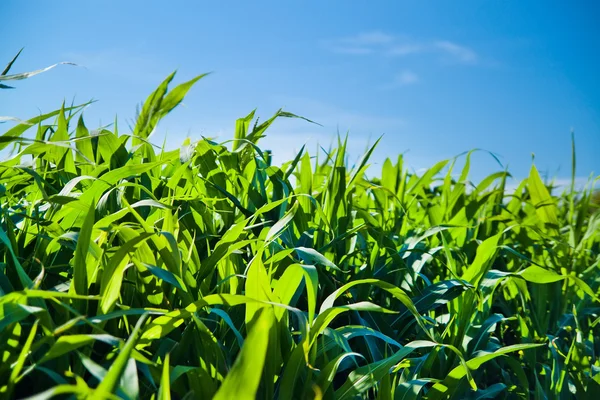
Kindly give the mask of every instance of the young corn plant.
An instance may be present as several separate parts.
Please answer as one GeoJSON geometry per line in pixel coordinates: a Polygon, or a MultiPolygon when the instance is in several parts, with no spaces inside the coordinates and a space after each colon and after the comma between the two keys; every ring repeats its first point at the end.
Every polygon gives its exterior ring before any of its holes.
{"type": "Polygon", "coordinates": [[[128,135],[113,127],[90,132],[81,114],[86,104],[69,106],[19,123],[0,136],[0,149],[13,148],[0,165],[0,388],[1,398],[298,399],[478,399],[487,398],[592,399],[600,395],[599,322],[600,215],[594,201],[594,178],[583,191],[575,191],[575,164],[571,189],[557,196],[532,164],[530,175],[512,191],[507,188],[511,176],[504,168],[475,184],[469,180],[471,153],[441,162],[420,175],[408,172],[401,157],[385,161],[377,178],[365,175],[374,145],[354,166],[347,163],[346,139],[339,139],[337,148],[312,157],[302,148],[293,160],[276,167],[258,142],[277,118],[302,118],[281,110],[263,123],[255,122],[254,112],[236,121],[233,142],[185,141],[178,151],[156,147],[149,139],[161,119],[176,107],[202,75],[169,89],[175,74],[171,74],[147,99],[128,135]]]}

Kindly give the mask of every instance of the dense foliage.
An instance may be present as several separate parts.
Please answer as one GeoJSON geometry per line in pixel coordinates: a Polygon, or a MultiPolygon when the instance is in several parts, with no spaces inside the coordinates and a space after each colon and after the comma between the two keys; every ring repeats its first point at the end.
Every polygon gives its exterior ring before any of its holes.
{"type": "Polygon", "coordinates": [[[592,183],[583,191],[552,195],[553,188],[543,182],[535,167],[514,191],[507,189],[508,172],[500,170],[475,185],[468,180],[471,153],[438,163],[421,175],[407,172],[402,159],[385,161],[376,179],[365,176],[371,149],[353,166],[347,165],[346,143],[312,158],[302,149],[295,159],[279,167],[271,165],[269,154],[256,145],[276,118],[296,116],[282,111],[263,123],[254,123],[254,112],[236,122],[235,139],[228,146],[208,140],[186,141],[179,150],[165,151],[147,140],[161,118],[172,110],[200,77],[169,90],[172,74],[151,94],[140,111],[131,135],[119,133],[116,127],[89,132],[80,114],[85,105],[66,107],[15,125],[0,136],[0,148],[15,147],[0,165],[0,397],[69,398],[198,398],[237,399],[376,398],[380,399],[597,398],[600,391],[599,289],[600,215],[592,206],[592,183]]]}

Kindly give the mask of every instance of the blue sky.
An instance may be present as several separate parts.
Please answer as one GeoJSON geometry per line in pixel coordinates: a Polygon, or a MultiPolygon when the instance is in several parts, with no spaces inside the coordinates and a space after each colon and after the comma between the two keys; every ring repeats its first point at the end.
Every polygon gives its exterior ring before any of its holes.
{"type": "MultiPolygon", "coordinates": [[[[198,140],[201,134],[223,140],[231,139],[235,120],[255,108],[262,118],[267,118],[280,107],[322,123],[323,127],[289,119],[275,125],[262,145],[273,150],[276,162],[291,158],[304,142],[314,154],[317,142],[327,147],[338,132],[349,132],[350,152],[357,159],[368,144],[384,134],[374,158],[375,163],[404,152],[409,165],[417,170],[476,147],[496,152],[517,178],[526,177],[534,152],[536,165],[544,172],[561,180],[570,176],[570,130],[576,130],[578,177],[600,172],[600,23],[600,3],[593,1],[374,1],[173,1],[72,1],[24,3],[16,0],[3,0],[0,9],[2,13],[0,60],[9,60],[23,45],[26,49],[12,72],[31,70],[60,61],[71,61],[85,67],[63,66],[15,85],[18,89],[0,92],[0,114],[26,118],[58,108],[62,101],[98,99],[85,113],[88,127],[111,123],[118,114],[124,131],[136,108],[165,76],[177,68],[177,81],[184,81],[202,72],[215,72],[198,83],[181,107],[164,120],[154,137],[160,143],[167,134],[168,146],[175,147],[188,136],[198,140]]],[[[474,158],[473,178],[477,180],[501,168],[483,152],[474,158]]]]}

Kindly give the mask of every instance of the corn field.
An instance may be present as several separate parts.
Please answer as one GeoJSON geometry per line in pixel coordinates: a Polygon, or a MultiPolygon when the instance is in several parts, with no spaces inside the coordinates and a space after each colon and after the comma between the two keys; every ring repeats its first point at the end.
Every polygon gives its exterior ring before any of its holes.
{"type": "Polygon", "coordinates": [[[542,179],[535,165],[516,189],[508,187],[512,175],[503,169],[474,184],[469,179],[471,152],[436,164],[422,174],[410,173],[400,157],[369,168],[373,145],[355,165],[349,165],[345,138],[339,138],[337,148],[310,155],[303,147],[294,159],[280,166],[271,165],[270,153],[261,149],[260,140],[277,118],[301,118],[283,110],[261,123],[252,113],[236,121],[234,141],[186,140],[177,151],[158,147],[148,139],[162,117],[176,107],[202,75],[169,89],[172,73],[146,100],[128,134],[115,126],[90,132],[81,113],[88,104],[72,105],[15,124],[0,137],[0,149],[11,150],[0,163],[0,398],[13,399],[87,398],[98,399],[449,399],[597,399],[600,394],[600,221],[593,177],[582,191],[573,186],[561,191],[542,179]]]}

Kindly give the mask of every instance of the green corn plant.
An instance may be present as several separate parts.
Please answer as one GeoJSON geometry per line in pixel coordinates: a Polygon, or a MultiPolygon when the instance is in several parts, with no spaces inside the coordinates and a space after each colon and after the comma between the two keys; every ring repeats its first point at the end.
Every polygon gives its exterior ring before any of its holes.
{"type": "Polygon", "coordinates": [[[165,149],[150,141],[151,132],[205,74],[171,88],[174,72],[145,100],[129,133],[121,133],[116,125],[90,132],[81,113],[89,103],[62,108],[16,124],[0,136],[0,149],[13,148],[0,165],[0,391],[2,398],[114,398],[185,399],[198,398],[297,399],[596,398],[600,389],[600,307],[600,216],[595,209],[595,177],[582,191],[575,188],[575,144],[573,148],[573,185],[561,194],[542,178],[533,164],[529,176],[510,191],[512,176],[504,167],[479,182],[469,181],[472,151],[438,163],[420,175],[407,170],[402,156],[383,162],[379,176],[367,176],[375,142],[355,164],[348,164],[347,138],[338,138],[337,147],[310,155],[303,147],[294,159],[277,167],[259,141],[277,118],[306,119],[282,110],[260,124],[254,111],[236,121],[232,142],[187,139],[178,150],[165,149]]]}

